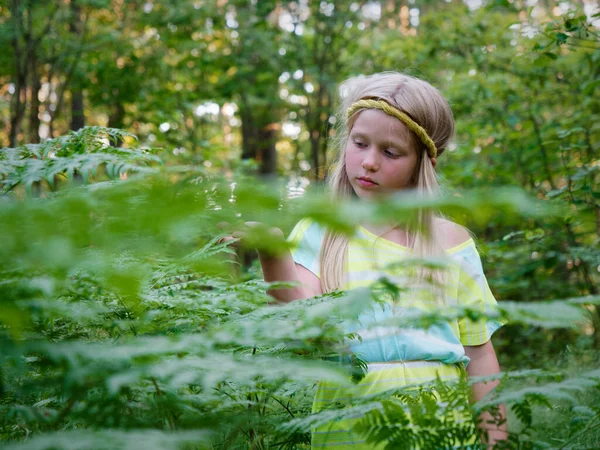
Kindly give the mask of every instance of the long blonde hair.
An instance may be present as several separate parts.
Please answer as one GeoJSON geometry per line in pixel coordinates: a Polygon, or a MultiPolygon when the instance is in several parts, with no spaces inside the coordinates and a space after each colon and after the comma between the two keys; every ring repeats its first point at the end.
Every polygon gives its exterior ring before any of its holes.
{"type": "MultiPolygon", "coordinates": [[[[438,157],[443,153],[454,134],[454,120],[449,104],[438,90],[425,81],[397,72],[384,72],[369,76],[352,78],[344,82],[340,87],[341,102],[338,113],[336,140],[338,155],[328,180],[330,191],[334,198],[349,198],[355,195],[347,174],[345,163],[345,151],[349,134],[359,114],[360,110],[348,118],[346,114],[349,106],[360,99],[369,98],[386,101],[408,115],[426,131],[435,144],[438,157]]],[[[349,238],[343,234],[327,231],[322,242],[320,264],[321,281],[324,293],[339,289],[343,286],[349,238]]],[[[412,248],[415,257],[426,258],[443,254],[443,250],[434,232],[434,222],[441,214],[428,210],[419,210],[412,237],[407,244],[412,248]]],[[[430,196],[438,194],[440,189],[434,167],[422,142],[411,132],[411,137],[419,156],[417,167],[413,180],[415,189],[419,195],[430,196]]],[[[442,275],[438,275],[420,266],[416,273],[416,281],[420,283],[433,277],[435,282],[443,283],[442,275]]]]}

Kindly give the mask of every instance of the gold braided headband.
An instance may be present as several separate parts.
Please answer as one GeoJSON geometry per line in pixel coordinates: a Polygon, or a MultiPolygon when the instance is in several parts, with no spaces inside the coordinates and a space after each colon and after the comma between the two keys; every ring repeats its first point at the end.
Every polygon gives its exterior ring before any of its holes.
{"type": "Polygon", "coordinates": [[[413,132],[419,137],[422,143],[426,146],[428,150],[427,152],[430,158],[435,158],[437,155],[437,150],[434,143],[425,130],[405,113],[394,107],[388,103],[382,100],[365,99],[361,99],[351,105],[347,111],[348,118],[350,118],[357,110],[366,108],[369,109],[377,109],[381,110],[387,114],[398,119],[402,122],[413,132]]]}

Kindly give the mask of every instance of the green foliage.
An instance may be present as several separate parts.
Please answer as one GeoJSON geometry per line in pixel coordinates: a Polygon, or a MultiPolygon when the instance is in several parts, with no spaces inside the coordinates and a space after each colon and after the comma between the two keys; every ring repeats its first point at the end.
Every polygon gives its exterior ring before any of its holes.
{"type": "MultiPolygon", "coordinates": [[[[141,430],[137,431],[131,430],[125,432],[118,430],[106,430],[102,431],[75,431],[54,435],[36,437],[28,441],[27,448],[34,450],[51,448],[70,449],[108,450],[121,449],[174,449],[181,448],[182,444],[191,445],[198,449],[209,449],[208,440],[209,432],[192,431],[188,432],[162,432],[155,430],[141,430]]],[[[13,444],[3,447],[7,449],[19,449],[23,446],[13,444]]]]}
{"type": "MultiPolygon", "coordinates": [[[[493,337],[502,366],[509,370],[497,395],[463,411],[493,411],[499,402],[508,402],[510,438],[506,448],[600,448],[597,350],[600,346],[599,271],[599,76],[598,15],[585,15],[578,2],[538,2],[532,9],[516,2],[488,1],[470,9],[461,2],[416,1],[407,10],[403,2],[382,2],[379,19],[365,13],[377,2],[215,1],[183,0],[179,2],[88,0],[49,2],[19,0],[17,10],[0,5],[0,143],[7,142],[20,100],[24,108],[17,142],[34,142],[45,126],[49,141],[0,150],[0,364],[0,438],[13,448],[134,448],[142,442],[160,448],[307,448],[311,424],[359,413],[363,433],[394,448],[443,446],[452,433],[474,426],[474,421],[452,425],[447,436],[436,431],[447,417],[444,407],[428,402],[436,387],[386,393],[353,406],[309,414],[315,379],[358,380],[363,376],[361,360],[343,368],[321,360],[345,351],[342,322],[398,288],[385,279],[370,294],[347,298],[339,293],[273,308],[251,254],[235,260],[232,250],[216,241],[245,221],[256,220],[288,230],[302,216],[347,233],[364,218],[383,222],[392,215],[411,221],[418,207],[438,208],[482,237],[484,262],[493,292],[503,301],[495,316],[511,322],[493,337]],[[401,195],[381,204],[329,204],[313,185],[301,200],[291,200],[290,183],[260,184],[237,173],[235,168],[264,166],[266,143],[277,144],[278,169],[321,178],[333,156],[326,147],[339,82],[351,75],[396,68],[432,81],[449,99],[457,120],[457,142],[438,160],[449,195],[433,200],[401,195]],[[170,153],[138,148],[129,133],[101,126],[68,133],[73,93],[85,92],[85,123],[127,129],[139,136],[143,146],[163,145],[170,153]],[[83,34],[73,33],[74,3],[80,4],[83,34]],[[290,124],[300,128],[298,136],[278,135],[276,131],[290,124]],[[210,101],[221,106],[220,114],[198,113],[210,101]],[[400,427],[411,404],[410,417],[422,428],[400,427]],[[257,162],[239,163],[239,153],[257,162]]],[[[458,308],[431,313],[413,312],[393,324],[427,326],[463,315],[478,318],[482,312],[458,308]]],[[[287,245],[266,240],[262,229],[251,237],[257,245],[276,252],[287,245]]],[[[441,261],[407,261],[436,268],[441,261]]],[[[294,183],[304,185],[308,179],[294,177],[294,183]]]]}
{"type": "Polygon", "coordinates": [[[381,401],[382,410],[378,409],[373,410],[357,423],[356,428],[367,436],[367,442],[375,443],[386,442],[385,449],[444,448],[451,448],[457,446],[467,446],[473,443],[476,432],[475,423],[470,416],[468,391],[468,385],[458,385],[450,384],[437,380],[432,389],[428,387],[421,387],[413,392],[396,395],[390,399],[381,401]]]}
{"type": "MultiPolygon", "coordinates": [[[[332,228],[347,231],[366,217],[379,222],[401,215],[409,219],[420,208],[440,208],[452,215],[473,209],[484,222],[500,207],[508,214],[526,210],[533,218],[555,213],[513,190],[490,198],[484,191],[425,200],[404,195],[373,204],[332,203],[323,195],[308,192],[303,199],[288,199],[282,186],[263,186],[239,176],[233,191],[231,180],[199,173],[194,168],[161,168],[158,158],[136,148],[126,152],[105,147],[106,132],[121,140],[117,131],[88,129],[45,144],[37,152],[9,149],[8,153],[22,155],[16,170],[29,167],[28,158],[39,162],[40,173],[55,171],[55,159],[42,157],[54,149],[79,174],[92,164],[85,155],[108,154],[116,167],[140,167],[156,169],[138,171],[141,175],[106,184],[91,176],[83,186],[73,180],[44,199],[6,195],[0,203],[0,235],[8,237],[0,249],[0,393],[0,436],[14,448],[132,448],[150,437],[155,448],[306,448],[311,427],[334,419],[360,416],[355,428],[371,442],[385,442],[388,448],[436,448],[472,442],[478,413],[505,402],[512,410],[510,449],[543,446],[551,439],[588,448],[598,436],[598,397],[582,402],[579,397],[599,389],[598,368],[568,376],[563,370],[506,373],[497,394],[472,407],[468,400],[471,380],[389,391],[315,414],[309,414],[315,380],[329,380],[349,386],[361,377],[363,362],[351,359],[348,367],[331,362],[332,356],[347,354],[345,324],[397,286],[385,279],[369,290],[330,294],[274,307],[265,291],[274,285],[237,276],[231,248],[217,241],[227,231],[221,224],[256,219],[287,229],[301,217],[311,217],[332,228]],[[539,408],[548,409],[560,419],[568,415],[570,424],[558,433],[540,436],[535,433],[539,408]]],[[[498,311],[482,315],[522,324],[560,329],[590,326],[588,311],[600,302],[597,295],[545,303],[503,302],[498,311]]],[[[432,312],[412,311],[394,325],[428,327],[455,317],[482,318],[481,311],[459,308],[432,312]]],[[[267,249],[278,252],[288,244],[267,240],[266,230],[258,228],[254,239],[267,249]]],[[[439,261],[418,261],[435,267],[439,261]]]]}
{"type": "Polygon", "coordinates": [[[45,181],[51,190],[55,190],[57,183],[78,177],[85,183],[90,182],[90,177],[103,176],[114,179],[127,174],[127,172],[138,172],[151,173],[155,171],[150,165],[160,163],[160,159],[147,150],[122,148],[112,146],[125,138],[135,138],[130,134],[121,130],[96,127],[89,127],[52,140],[45,141],[40,144],[29,144],[15,149],[5,148],[0,150],[0,183],[3,193],[9,192],[22,184],[30,195],[34,185],[40,190],[40,183],[45,181]],[[103,168],[103,174],[98,174],[99,168],[103,168]]]}

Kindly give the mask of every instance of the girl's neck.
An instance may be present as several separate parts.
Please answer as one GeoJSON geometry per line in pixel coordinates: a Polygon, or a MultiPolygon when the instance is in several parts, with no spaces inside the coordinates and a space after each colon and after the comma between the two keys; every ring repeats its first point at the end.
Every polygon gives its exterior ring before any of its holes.
{"type": "Polygon", "coordinates": [[[377,235],[381,235],[393,230],[400,230],[404,232],[406,229],[405,225],[391,222],[387,223],[381,223],[361,222],[361,226],[366,229],[370,232],[377,235]]]}
{"type": "Polygon", "coordinates": [[[393,242],[407,247],[409,238],[408,233],[405,227],[400,225],[388,224],[382,224],[362,223],[361,226],[371,233],[379,237],[393,242]]]}
{"type": "Polygon", "coordinates": [[[366,229],[373,234],[378,236],[382,236],[395,229],[399,229],[398,225],[390,224],[392,223],[384,223],[386,224],[376,223],[378,224],[364,222],[360,225],[366,229]]]}

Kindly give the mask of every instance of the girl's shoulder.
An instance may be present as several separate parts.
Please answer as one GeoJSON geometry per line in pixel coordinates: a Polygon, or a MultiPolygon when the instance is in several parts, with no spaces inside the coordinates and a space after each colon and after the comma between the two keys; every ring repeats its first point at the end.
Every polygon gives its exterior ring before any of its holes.
{"type": "Polygon", "coordinates": [[[301,241],[306,241],[310,242],[314,245],[319,245],[326,231],[326,228],[318,223],[309,218],[303,218],[296,224],[290,233],[287,240],[293,243],[298,243],[301,241]]]}
{"type": "Polygon", "coordinates": [[[459,248],[473,240],[469,231],[464,227],[447,219],[439,217],[435,219],[434,226],[438,239],[444,250],[448,251],[454,249],[459,248]]]}

